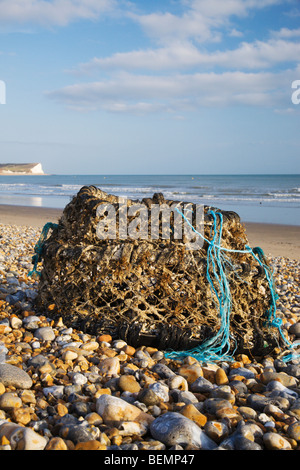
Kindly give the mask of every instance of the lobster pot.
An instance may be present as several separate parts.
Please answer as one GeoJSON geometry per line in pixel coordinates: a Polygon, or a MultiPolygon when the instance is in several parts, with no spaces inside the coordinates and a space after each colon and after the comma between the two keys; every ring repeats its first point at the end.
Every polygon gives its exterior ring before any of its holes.
{"type": "MultiPolygon", "coordinates": [[[[107,333],[114,338],[122,338],[133,346],[148,345],[162,349],[187,350],[196,347],[220,331],[222,320],[220,313],[220,294],[218,285],[212,289],[211,278],[217,279],[220,273],[217,265],[208,262],[208,251],[212,248],[208,241],[212,239],[216,227],[214,214],[218,213],[217,228],[223,222],[221,237],[215,241],[215,245],[223,247],[222,257],[230,299],[230,345],[237,351],[263,355],[273,349],[278,340],[278,330],[266,326],[266,315],[270,306],[270,287],[264,271],[254,256],[245,249],[248,243],[245,231],[238,214],[204,206],[201,247],[191,249],[183,233],[181,238],[174,232],[175,218],[184,212],[171,211],[169,229],[162,228],[161,217],[155,237],[151,237],[150,217],[152,208],[171,207],[189,207],[190,214],[197,214],[197,208],[195,204],[166,200],[160,192],[151,198],[138,201],[128,200],[120,202],[119,197],[107,194],[92,185],[81,189],[65,208],[59,223],[45,241],[41,256],[42,267],[36,305],[49,316],[62,318],[66,325],[97,335],[107,333]],[[149,215],[142,237],[124,237],[124,212],[127,217],[128,227],[136,227],[136,233],[145,219],[140,217],[141,213],[149,215]],[[106,239],[103,234],[105,225],[108,235],[106,239]],[[103,230],[100,238],[99,227],[103,230]]],[[[201,235],[194,231],[195,238],[201,235]]],[[[190,227],[195,222],[192,217],[190,227]]]]}

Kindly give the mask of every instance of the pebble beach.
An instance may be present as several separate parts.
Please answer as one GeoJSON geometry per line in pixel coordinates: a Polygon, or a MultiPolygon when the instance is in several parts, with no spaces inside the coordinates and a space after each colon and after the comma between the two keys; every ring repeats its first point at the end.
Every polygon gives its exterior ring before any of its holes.
{"type": "MultiPolygon", "coordinates": [[[[35,244],[40,236],[40,227],[0,224],[0,450],[100,450],[117,452],[139,450],[156,451],[239,450],[300,450],[300,360],[296,358],[288,362],[283,361],[286,351],[279,350],[259,362],[246,355],[238,355],[231,361],[201,363],[192,357],[177,361],[166,358],[164,352],[150,347],[135,348],[120,339],[114,340],[108,335],[93,336],[66,326],[61,318],[55,321],[33,307],[39,281],[28,276],[35,244]]],[[[278,293],[277,314],[282,320],[282,330],[290,343],[300,341],[300,260],[276,255],[271,259],[278,293]]]]}

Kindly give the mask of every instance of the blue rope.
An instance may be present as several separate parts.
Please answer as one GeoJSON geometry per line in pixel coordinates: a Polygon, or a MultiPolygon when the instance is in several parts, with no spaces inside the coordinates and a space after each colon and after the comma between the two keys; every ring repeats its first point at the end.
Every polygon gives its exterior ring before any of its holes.
{"type": "Polygon", "coordinates": [[[49,222],[44,225],[44,226],[41,233],[40,238],[36,245],[34,250],[35,254],[32,258],[32,264],[34,265],[32,271],[30,271],[28,275],[31,276],[34,274],[41,275],[41,274],[42,273],[37,271],[37,266],[40,260],[41,260],[41,256],[44,244],[48,234],[49,230],[58,227],[58,224],[57,224],[49,222]]]}
{"type": "MultiPolygon", "coordinates": [[[[229,284],[226,277],[225,268],[226,263],[232,264],[224,256],[223,252],[238,253],[250,253],[264,270],[269,285],[271,296],[270,308],[268,309],[267,322],[268,326],[278,328],[280,334],[284,341],[290,349],[294,348],[296,345],[291,344],[284,336],[281,328],[282,324],[282,320],[276,317],[276,304],[278,297],[274,284],[273,274],[266,262],[263,250],[259,247],[251,249],[247,244],[244,250],[239,250],[229,249],[221,246],[223,223],[223,217],[221,212],[215,212],[211,210],[207,213],[213,216],[213,238],[209,240],[196,230],[185,216],[177,207],[177,212],[184,218],[193,231],[208,243],[207,258],[207,267],[206,274],[213,297],[217,299],[221,323],[219,331],[211,338],[205,341],[200,345],[192,349],[185,351],[166,351],[164,356],[175,359],[191,356],[201,362],[227,360],[233,360],[234,350],[230,355],[230,325],[231,303],[231,294],[229,284]],[[217,215],[219,218],[219,234],[217,228],[217,215]]],[[[300,355],[291,354],[284,359],[286,362],[295,358],[300,357],[300,355]]]]}

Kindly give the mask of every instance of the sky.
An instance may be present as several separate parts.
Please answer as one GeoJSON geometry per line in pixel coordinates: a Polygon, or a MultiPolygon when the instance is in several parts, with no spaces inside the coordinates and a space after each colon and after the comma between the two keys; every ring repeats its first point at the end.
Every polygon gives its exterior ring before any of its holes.
{"type": "Polygon", "coordinates": [[[45,173],[54,174],[300,174],[300,0],[294,0],[46,0],[0,0],[0,163],[41,162],[45,173]]]}

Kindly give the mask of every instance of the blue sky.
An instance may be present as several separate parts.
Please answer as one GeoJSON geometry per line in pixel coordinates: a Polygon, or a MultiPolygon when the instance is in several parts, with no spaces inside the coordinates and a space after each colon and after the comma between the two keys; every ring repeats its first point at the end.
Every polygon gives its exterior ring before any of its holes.
{"type": "Polygon", "coordinates": [[[0,0],[0,80],[6,84],[6,105],[0,105],[0,162],[41,162],[45,172],[63,174],[179,174],[300,173],[300,105],[292,103],[292,82],[300,79],[300,0],[160,0],[143,1],[109,0],[0,0]]]}

